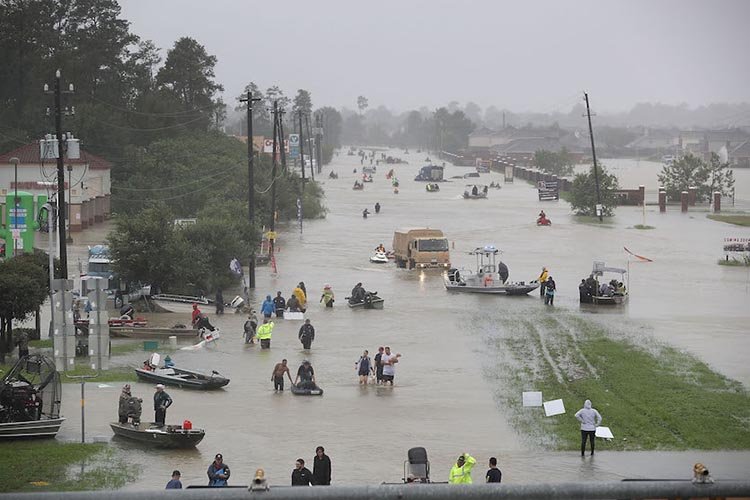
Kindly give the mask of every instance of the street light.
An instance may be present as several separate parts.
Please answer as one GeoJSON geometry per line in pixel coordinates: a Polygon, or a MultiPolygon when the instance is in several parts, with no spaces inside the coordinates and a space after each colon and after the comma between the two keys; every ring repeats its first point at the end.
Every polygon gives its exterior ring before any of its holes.
{"type": "Polygon", "coordinates": [[[15,257],[17,253],[17,239],[19,235],[18,231],[18,172],[17,167],[18,169],[19,158],[15,157],[10,158],[10,162],[14,164],[15,180],[15,190],[13,208],[14,231],[12,241],[13,239],[13,256],[15,257]]]}

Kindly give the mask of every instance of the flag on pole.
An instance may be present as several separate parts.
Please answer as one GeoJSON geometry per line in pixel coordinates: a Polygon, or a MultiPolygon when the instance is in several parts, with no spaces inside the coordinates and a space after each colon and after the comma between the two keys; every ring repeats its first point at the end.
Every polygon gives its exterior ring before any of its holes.
{"type": "Polygon", "coordinates": [[[627,247],[623,247],[626,252],[631,255],[644,262],[653,262],[653,260],[649,258],[636,254],[630,251],[627,247]]]}

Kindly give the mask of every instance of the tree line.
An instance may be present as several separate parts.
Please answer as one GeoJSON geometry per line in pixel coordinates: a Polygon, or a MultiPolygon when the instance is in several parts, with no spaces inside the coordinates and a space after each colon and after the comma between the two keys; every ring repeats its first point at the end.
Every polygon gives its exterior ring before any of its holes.
{"type": "MultiPolygon", "coordinates": [[[[227,256],[246,257],[250,246],[258,243],[262,227],[270,222],[270,183],[277,183],[277,219],[296,217],[296,199],[302,195],[302,183],[293,168],[281,169],[276,179],[271,178],[271,160],[263,154],[257,158],[255,172],[255,200],[256,224],[251,228],[247,219],[247,146],[223,132],[227,107],[219,95],[223,88],[214,76],[217,58],[195,39],[186,36],[176,40],[163,59],[154,43],[133,33],[116,0],[6,0],[0,16],[0,58],[4,63],[4,77],[0,79],[0,149],[7,150],[37,140],[54,129],[54,121],[45,111],[53,102],[42,91],[45,83],[52,86],[56,69],[61,69],[63,89],[73,82],[76,93],[65,98],[64,106],[75,106],[75,116],[64,116],[64,131],[73,131],[86,151],[99,155],[112,162],[112,208],[117,220],[109,241],[120,272],[134,282],[155,280],[180,292],[196,286],[208,291],[230,279],[227,256]],[[146,250],[172,256],[175,265],[156,269],[136,265],[136,256],[145,257],[144,249],[133,246],[132,241],[152,242],[146,250]],[[157,227],[173,235],[174,239],[137,238],[144,227],[157,227]],[[179,233],[174,227],[173,218],[198,217],[199,224],[179,233]],[[198,276],[192,268],[202,268],[198,276]]],[[[275,86],[263,95],[268,101],[277,100],[287,109],[286,120],[298,110],[309,113],[313,107],[310,94],[301,90],[292,102],[275,86]]],[[[314,182],[305,183],[305,217],[323,217],[322,190],[314,182]]],[[[269,128],[269,114],[258,113],[260,129],[269,128]]]]}

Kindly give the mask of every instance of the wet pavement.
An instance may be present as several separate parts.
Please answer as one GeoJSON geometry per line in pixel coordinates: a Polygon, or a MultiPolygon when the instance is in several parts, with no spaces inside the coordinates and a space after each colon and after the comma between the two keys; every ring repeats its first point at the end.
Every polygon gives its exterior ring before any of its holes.
{"type": "MultiPolygon", "coordinates": [[[[456,456],[466,450],[478,459],[474,480],[482,479],[488,456],[497,456],[506,481],[515,482],[595,480],[629,477],[686,478],[694,461],[709,463],[714,477],[747,477],[750,472],[750,452],[608,452],[603,444],[594,460],[532,447],[510,427],[493,397],[493,381],[485,378],[487,332],[473,330],[473,317],[482,316],[501,323],[509,313],[535,315],[544,308],[537,295],[517,298],[448,294],[438,272],[407,271],[368,262],[371,252],[380,242],[390,248],[394,229],[409,227],[441,228],[454,246],[451,255],[454,266],[472,268],[475,258],[465,253],[478,246],[492,243],[501,249],[512,280],[532,280],[546,265],[559,286],[554,308],[592,318],[632,336],[647,336],[690,352],[724,374],[750,387],[748,319],[750,273],[745,269],[718,266],[724,237],[750,237],[750,230],[707,220],[705,208],[681,215],[678,207],[660,215],[657,207],[647,207],[645,222],[656,229],[643,231],[631,227],[644,221],[641,208],[620,207],[615,218],[603,225],[576,221],[565,202],[538,202],[534,187],[521,180],[490,192],[487,200],[463,200],[464,179],[449,179],[436,194],[426,192],[424,183],[412,181],[425,155],[388,151],[409,161],[408,165],[381,165],[363,192],[350,189],[361,168],[359,158],[342,153],[321,175],[330,212],[325,220],[305,221],[303,234],[294,223],[282,227],[279,238],[278,274],[272,275],[269,267],[259,267],[253,304],[280,290],[287,298],[298,281],[305,281],[311,301],[308,315],[317,331],[311,352],[305,354],[296,336],[301,322],[278,321],[270,352],[242,344],[243,316],[231,314],[211,318],[224,335],[215,346],[201,351],[172,353],[177,364],[207,370],[216,369],[232,380],[225,390],[207,393],[167,388],[175,401],[167,416],[170,423],[188,419],[208,432],[196,451],[147,451],[128,442],[112,441],[125,459],[142,470],[141,479],[127,489],[163,488],[174,468],[182,470],[184,484],[205,484],[207,466],[219,451],[233,470],[231,484],[247,484],[256,467],[264,467],[272,484],[287,484],[296,457],[312,460],[316,445],[323,445],[333,461],[333,480],[337,485],[401,481],[408,447],[426,446],[435,480],[444,480],[456,456]],[[615,314],[595,314],[578,306],[577,284],[590,272],[593,260],[603,260],[610,266],[629,267],[624,247],[655,260],[651,263],[630,262],[630,304],[615,314]],[[322,398],[273,393],[270,376],[274,364],[286,357],[293,372],[304,358],[310,358],[325,394],[322,398]],[[365,348],[373,355],[382,344],[403,355],[396,368],[396,387],[358,386],[353,365],[365,348]],[[384,311],[351,311],[343,299],[358,280],[386,299],[384,311]],[[316,303],[324,283],[331,283],[338,299],[333,311],[316,303]],[[551,227],[536,227],[534,220],[542,207],[554,223],[551,227]],[[400,181],[399,194],[394,194],[385,174],[392,167],[400,181]],[[362,219],[362,209],[381,203],[382,213],[362,219]],[[340,174],[337,180],[326,179],[330,169],[340,174]]],[[[87,437],[111,438],[108,422],[115,419],[120,384],[87,384],[87,437]]],[[[79,386],[66,383],[63,410],[68,419],[58,438],[80,440],[79,386]]],[[[659,164],[604,160],[627,174],[622,184],[654,183],[659,164]]],[[[102,242],[101,228],[78,235],[69,261],[85,260],[85,245],[102,242]]],[[[152,385],[134,384],[133,393],[144,398],[144,416],[150,416],[152,385]]],[[[148,315],[151,322],[167,325],[190,320],[177,314],[148,315]]],[[[146,356],[142,351],[116,358],[115,363],[139,365],[146,356]]],[[[738,193],[750,193],[750,172],[737,172],[738,193]]],[[[446,178],[473,170],[448,166],[446,178]]],[[[501,175],[483,174],[480,182],[502,181],[501,175]]]]}

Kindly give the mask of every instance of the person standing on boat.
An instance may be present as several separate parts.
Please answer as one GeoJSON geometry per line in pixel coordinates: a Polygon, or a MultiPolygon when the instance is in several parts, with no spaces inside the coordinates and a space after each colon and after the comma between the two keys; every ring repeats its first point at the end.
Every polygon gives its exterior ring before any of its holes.
{"type": "Polygon", "coordinates": [[[316,454],[313,460],[313,482],[315,486],[330,485],[331,483],[331,460],[325,453],[324,446],[318,446],[316,449],[316,454]]]}
{"type": "Polygon", "coordinates": [[[265,349],[270,348],[271,344],[271,339],[274,327],[274,323],[268,318],[264,318],[263,324],[258,327],[256,333],[256,337],[261,344],[261,348],[265,349]]]}
{"type": "Polygon", "coordinates": [[[311,344],[315,337],[315,330],[309,319],[305,319],[304,323],[301,327],[298,334],[298,338],[302,344],[304,350],[310,350],[311,344]]]}
{"type": "Polygon", "coordinates": [[[128,422],[128,419],[130,406],[129,402],[132,397],[131,391],[131,387],[129,384],[125,384],[122,389],[122,391],[119,400],[118,411],[119,423],[124,424],[128,422]]]}
{"type": "Polygon", "coordinates": [[[165,425],[166,413],[167,408],[172,405],[173,401],[169,395],[164,390],[165,386],[162,384],[156,384],[156,391],[154,395],[155,422],[157,426],[162,427],[165,425]]]}
{"type": "Polygon", "coordinates": [[[277,318],[284,318],[284,311],[286,308],[286,301],[282,295],[281,291],[278,291],[276,296],[273,301],[275,312],[277,318]]]}
{"type": "Polygon", "coordinates": [[[208,486],[215,487],[223,487],[227,486],[230,475],[230,470],[228,465],[223,462],[223,456],[220,454],[216,454],[215,459],[208,468],[207,473],[209,480],[208,486]]]}
{"type": "Polygon", "coordinates": [[[556,292],[556,283],[550,275],[545,284],[546,285],[545,298],[545,305],[554,305],[554,296],[556,292]]]}
{"type": "Polygon", "coordinates": [[[267,295],[266,298],[261,307],[261,311],[265,319],[266,318],[270,318],[273,313],[275,309],[273,301],[271,295],[267,295]]]}
{"type": "Polygon", "coordinates": [[[276,364],[273,371],[271,376],[271,380],[274,384],[274,391],[284,391],[284,375],[285,373],[293,386],[294,384],[291,378],[290,371],[287,364],[287,359],[283,359],[281,362],[276,364]]]}
{"type": "Polygon", "coordinates": [[[586,399],[584,403],[584,407],[577,412],[576,411],[575,418],[580,422],[581,436],[581,457],[585,455],[586,440],[589,438],[591,450],[591,455],[594,456],[595,440],[595,435],[596,427],[600,425],[602,420],[602,416],[596,409],[592,408],[592,404],[590,400],[586,399]]]}
{"type": "Polygon", "coordinates": [[[324,304],[326,308],[332,308],[334,304],[334,293],[332,289],[330,284],[325,284],[321,298],[320,302],[324,304]]]}
{"type": "Polygon", "coordinates": [[[548,276],[548,271],[546,267],[543,267],[540,275],[537,280],[540,284],[540,297],[545,297],[545,292],[546,284],[548,276]]]}
{"type": "Polygon", "coordinates": [[[196,303],[193,303],[192,306],[191,324],[192,324],[194,328],[198,328],[198,321],[202,313],[201,312],[196,303]]]}
{"type": "Polygon", "coordinates": [[[244,328],[245,343],[254,344],[254,338],[258,324],[258,319],[255,311],[251,310],[247,320],[244,325],[243,330],[244,328]]]}

